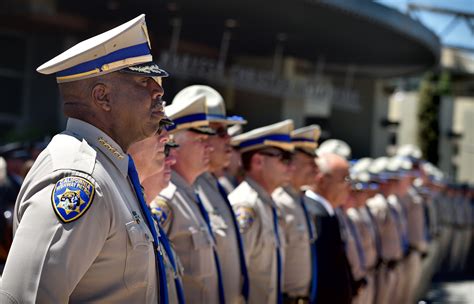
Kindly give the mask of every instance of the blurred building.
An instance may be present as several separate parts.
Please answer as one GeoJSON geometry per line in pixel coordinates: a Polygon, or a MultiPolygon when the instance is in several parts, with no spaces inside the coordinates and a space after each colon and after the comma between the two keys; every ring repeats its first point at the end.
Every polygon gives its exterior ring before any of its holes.
{"type": "MultiPolygon", "coordinates": [[[[439,71],[448,71],[451,79],[451,94],[440,98],[440,105],[438,117],[439,133],[439,142],[438,153],[440,158],[438,166],[451,177],[459,181],[474,183],[474,55],[460,50],[449,48],[443,48],[439,71]]],[[[419,104],[419,92],[413,89],[418,85],[412,85],[406,88],[399,88],[390,98],[388,120],[397,125],[394,131],[396,145],[411,144],[418,144],[418,134],[419,122],[417,117],[419,104]]],[[[420,80],[415,78],[411,80],[417,84],[420,80]]]]}
{"type": "Polygon", "coordinates": [[[132,18],[141,13],[146,13],[155,57],[172,76],[165,81],[165,99],[171,100],[178,91],[189,84],[202,83],[214,86],[225,96],[230,113],[245,116],[248,121],[247,129],[289,118],[294,119],[297,127],[311,123],[319,123],[324,130],[323,137],[335,137],[345,140],[352,146],[354,157],[383,155],[393,140],[393,124],[387,123],[388,101],[393,91],[392,78],[410,75],[417,75],[438,64],[440,48],[438,37],[422,25],[397,11],[370,1],[315,1],[307,0],[285,1],[207,1],[176,0],[172,1],[117,0],[98,1],[31,0],[3,0],[0,6],[0,40],[3,47],[0,51],[0,83],[2,95],[0,105],[0,141],[15,137],[39,136],[60,130],[65,122],[53,75],[47,78],[34,72],[36,67],[77,42],[94,35],[132,18]]]}

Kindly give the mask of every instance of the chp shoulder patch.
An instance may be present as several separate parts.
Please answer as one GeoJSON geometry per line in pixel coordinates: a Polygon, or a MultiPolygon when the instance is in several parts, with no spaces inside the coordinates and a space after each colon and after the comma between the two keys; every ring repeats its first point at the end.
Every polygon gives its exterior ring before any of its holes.
{"type": "Polygon", "coordinates": [[[95,188],[93,183],[82,177],[74,176],[70,176],[61,179],[57,182],[52,192],[51,198],[54,211],[63,222],[68,223],[78,219],[86,212],[92,203],[95,192],[95,188]]]}
{"type": "Polygon", "coordinates": [[[246,207],[238,207],[235,213],[238,224],[241,231],[242,232],[244,232],[249,229],[255,220],[255,212],[252,208],[246,207]]]}
{"type": "Polygon", "coordinates": [[[163,197],[157,196],[150,204],[150,209],[153,216],[162,227],[166,225],[169,222],[172,215],[172,211],[167,202],[166,199],[162,198],[163,197]]]}

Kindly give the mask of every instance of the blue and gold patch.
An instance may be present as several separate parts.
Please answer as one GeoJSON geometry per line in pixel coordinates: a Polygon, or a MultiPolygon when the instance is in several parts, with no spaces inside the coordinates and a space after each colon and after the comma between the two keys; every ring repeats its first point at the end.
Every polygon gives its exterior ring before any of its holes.
{"type": "Polygon", "coordinates": [[[150,209],[153,216],[162,227],[166,225],[170,220],[172,215],[172,211],[167,202],[164,198],[158,197],[157,196],[150,204],[150,209]]]}
{"type": "Polygon", "coordinates": [[[52,196],[51,198],[54,211],[63,222],[68,223],[73,221],[81,217],[85,213],[92,203],[95,192],[95,188],[92,183],[84,178],[75,176],[71,176],[63,178],[57,182],[52,192],[52,196]]]}
{"type": "Polygon", "coordinates": [[[244,232],[251,227],[255,219],[255,212],[252,208],[246,207],[238,207],[235,213],[238,224],[241,232],[244,232]]]}

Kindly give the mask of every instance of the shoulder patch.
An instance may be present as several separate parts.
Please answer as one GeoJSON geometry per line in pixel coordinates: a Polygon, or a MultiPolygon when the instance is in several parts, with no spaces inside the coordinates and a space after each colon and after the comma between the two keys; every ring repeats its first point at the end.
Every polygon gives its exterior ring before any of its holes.
{"type": "Polygon", "coordinates": [[[172,213],[172,211],[168,204],[168,202],[164,198],[157,196],[150,204],[150,209],[153,216],[162,227],[169,223],[172,213]]]}
{"type": "Polygon", "coordinates": [[[255,212],[252,208],[246,207],[238,207],[236,210],[235,215],[241,232],[244,232],[250,228],[255,220],[255,212]]]}
{"type": "Polygon", "coordinates": [[[76,220],[82,216],[88,209],[92,203],[95,192],[95,186],[85,178],[76,176],[70,176],[61,179],[57,182],[52,192],[51,198],[54,211],[61,220],[66,223],[76,220]]]}

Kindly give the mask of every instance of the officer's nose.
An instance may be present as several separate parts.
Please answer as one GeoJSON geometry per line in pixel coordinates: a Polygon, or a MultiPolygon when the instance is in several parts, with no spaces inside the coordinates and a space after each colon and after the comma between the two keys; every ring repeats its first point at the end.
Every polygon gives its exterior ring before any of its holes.
{"type": "Polygon", "coordinates": [[[149,87],[152,93],[152,98],[155,99],[156,99],[163,96],[164,94],[164,90],[162,86],[159,82],[152,80],[154,81],[150,81],[149,87]]]}

